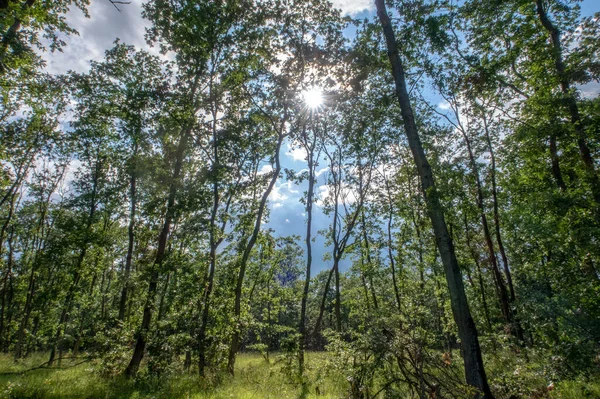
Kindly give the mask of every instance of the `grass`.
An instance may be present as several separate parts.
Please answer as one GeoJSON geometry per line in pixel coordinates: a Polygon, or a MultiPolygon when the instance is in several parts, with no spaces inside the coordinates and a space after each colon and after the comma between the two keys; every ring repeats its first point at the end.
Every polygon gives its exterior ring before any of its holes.
{"type": "MultiPolygon", "coordinates": [[[[63,360],[61,367],[32,369],[47,361],[47,354],[36,354],[16,363],[10,355],[0,355],[0,398],[39,399],[106,399],[110,398],[135,399],[277,399],[346,398],[348,394],[348,384],[344,376],[332,371],[330,359],[328,353],[307,353],[306,384],[294,383],[286,371],[286,361],[274,355],[268,364],[259,354],[245,353],[239,355],[236,364],[236,376],[232,377],[224,373],[210,375],[207,379],[202,379],[193,373],[187,374],[178,369],[160,380],[150,378],[142,373],[141,377],[134,381],[118,377],[107,378],[102,376],[99,361],[63,360]]],[[[555,382],[553,391],[546,391],[547,380],[540,377],[540,371],[535,362],[524,365],[507,355],[497,357],[488,365],[490,380],[498,399],[511,397],[565,399],[600,398],[600,382],[579,380],[555,382]],[[501,385],[514,387],[504,390],[501,385]]]]}
{"type": "Polygon", "coordinates": [[[136,381],[127,380],[121,377],[106,378],[101,376],[99,364],[95,361],[78,364],[82,360],[64,360],[60,368],[40,368],[22,373],[47,361],[47,354],[37,354],[17,363],[8,355],[0,355],[0,398],[39,399],[76,399],[105,399],[109,398],[136,399],[208,399],[295,398],[337,398],[344,397],[344,381],[330,375],[322,367],[325,354],[313,353],[307,355],[307,380],[312,382],[303,386],[299,383],[292,383],[285,373],[284,362],[275,360],[275,355],[268,364],[259,354],[239,354],[236,364],[236,374],[234,378],[224,374],[214,375],[208,380],[203,379],[192,373],[177,372],[168,378],[159,381],[147,378],[142,378],[136,381]],[[318,388],[320,395],[315,394],[318,388]]]}

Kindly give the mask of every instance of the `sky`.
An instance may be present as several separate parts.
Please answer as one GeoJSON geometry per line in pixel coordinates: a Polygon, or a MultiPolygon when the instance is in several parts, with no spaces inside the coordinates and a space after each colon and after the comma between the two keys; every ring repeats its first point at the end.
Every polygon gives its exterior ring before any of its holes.
{"type": "MultiPolygon", "coordinates": [[[[67,16],[68,23],[78,31],[79,35],[65,38],[67,45],[62,53],[47,53],[43,56],[47,62],[46,71],[52,73],[64,73],[70,70],[78,72],[86,72],[89,68],[91,60],[99,61],[103,59],[104,52],[113,46],[114,41],[118,38],[124,43],[148,50],[158,55],[158,49],[148,47],[144,38],[145,28],[149,23],[141,17],[142,0],[132,0],[128,5],[119,5],[120,12],[107,0],[92,0],[89,9],[90,18],[86,18],[80,10],[73,10],[67,16]]],[[[305,233],[305,218],[304,207],[299,201],[306,189],[306,186],[299,186],[280,178],[270,197],[270,220],[265,227],[274,229],[280,235],[299,235],[303,237],[305,233]]],[[[343,14],[364,18],[374,15],[374,0],[333,0],[333,5],[342,10],[343,14]]],[[[282,167],[299,171],[306,168],[303,151],[291,149],[288,143],[282,152],[282,167]]],[[[332,261],[322,261],[323,254],[329,250],[324,244],[324,237],[318,237],[313,247],[313,274],[330,268],[332,261]]],[[[313,225],[313,238],[317,231],[328,227],[329,221],[318,205],[314,208],[313,225]]],[[[581,3],[582,15],[591,15],[600,10],[599,0],[586,0],[581,3]]],[[[318,174],[316,192],[323,191],[327,173],[323,168],[318,174]]],[[[596,85],[591,88],[582,88],[584,92],[588,90],[598,91],[596,85]]],[[[346,261],[341,266],[342,270],[347,268],[350,262],[346,261]]]]}

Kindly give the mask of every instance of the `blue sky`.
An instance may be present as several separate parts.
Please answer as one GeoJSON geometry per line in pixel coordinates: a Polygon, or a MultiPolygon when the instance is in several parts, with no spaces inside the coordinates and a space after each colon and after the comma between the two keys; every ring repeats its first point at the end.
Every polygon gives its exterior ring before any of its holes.
{"type": "MultiPolygon", "coordinates": [[[[144,32],[147,22],[141,16],[142,0],[132,0],[130,5],[120,5],[121,13],[107,0],[93,0],[89,10],[90,18],[85,18],[80,11],[72,11],[68,17],[68,22],[81,34],[66,39],[67,45],[63,53],[46,54],[47,71],[53,73],[63,73],[69,70],[84,72],[88,70],[90,60],[102,60],[105,51],[113,46],[114,40],[118,37],[123,42],[159,54],[157,49],[148,48],[144,39],[144,32]]],[[[299,235],[303,237],[305,233],[305,218],[304,207],[299,201],[306,189],[306,183],[299,186],[280,178],[270,198],[270,220],[266,227],[272,228],[280,235],[299,235]]],[[[374,12],[374,0],[333,0],[334,5],[341,8],[344,13],[363,18],[372,16],[374,12]]],[[[299,171],[306,168],[302,151],[290,148],[288,142],[282,151],[281,158],[283,167],[299,171]]],[[[322,261],[323,254],[329,249],[324,246],[324,237],[317,237],[313,250],[313,274],[331,267],[331,261],[322,261]]],[[[313,237],[318,230],[328,228],[329,220],[322,212],[319,206],[314,206],[313,237]]],[[[600,10],[600,3],[596,0],[585,0],[581,5],[583,15],[591,15],[600,10]]],[[[322,168],[316,185],[322,187],[326,180],[327,173],[322,168]]],[[[592,88],[597,96],[597,85],[592,88]]],[[[349,263],[345,261],[342,267],[347,267],[349,263]]],[[[317,187],[317,193],[323,189],[317,187]]]]}

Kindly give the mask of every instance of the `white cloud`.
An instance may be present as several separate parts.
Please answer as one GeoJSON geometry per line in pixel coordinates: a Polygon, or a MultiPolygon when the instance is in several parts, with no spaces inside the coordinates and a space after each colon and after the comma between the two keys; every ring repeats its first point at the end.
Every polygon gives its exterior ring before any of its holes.
{"type": "Polygon", "coordinates": [[[291,158],[295,161],[305,161],[306,157],[306,153],[304,149],[300,147],[292,147],[292,146],[288,144],[288,151],[284,154],[287,156],[291,158]]]}
{"type": "Polygon", "coordinates": [[[325,167],[321,169],[316,171],[315,174],[316,177],[322,176],[321,175],[329,170],[329,168],[327,167],[325,167]]]}
{"type": "Polygon", "coordinates": [[[119,37],[123,43],[134,45],[138,48],[149,50],[153,53],[158,54],[158,49],[151,49],[146,45],[144,37],[145,29],[150,23],[141,16],[143,0],[131,0],[131,4],[124,4],[119,6],[121,13],[107,0],[98,0],[92,2],[88,9],[90,18],[86,18],[80,10],[73,8],[66,16],[68,23],[80,33],[64,38],[66,45],[63,52],[45,53],[44,58],[47,62],[47,72],[54,73],[64,73],[70,70],[85,72],[90,68],[89,60],[99,61],[103,59],[105,51],[113,47],[113,42],[119,37]]]}
{"type": "MultiPolygon", "coordinates": [[[[291,197],[298,197],[296,194],[298,194],[299,190],[293,188],[294,186],[293,181],[287,181],[280,184],[274,186],[272,191],[269,197],[270,200],[274,202],[274,207],[278,207],[277,204],[283,202],[287,200],[291,197]]],[[[294,201],[297,201],[297,198],[295,198],[294,201]]]]}
{"type": "Polygon", "coordinates": [[[268,164],[264,165],[263,165],[261,169],[258,171],[258,175],[260,175],[267,174],[273,171],[273,169],[272,165],[268,164]]]}
{"type": "Polygon", "coordinates": [[[374,2],[371,0],[331,0],[335,8],[341,9],[342,13],[346,15],[355,15],[360,13],[364,11],[372,11],[374,8],[374,2]]]}
{"type": "Polygon", "coordinates": [[[442,110],[450,110],[451,108],[451,107],[450,103],[444,100],[438,104],[438,108],[440,108],[442,110]]]}

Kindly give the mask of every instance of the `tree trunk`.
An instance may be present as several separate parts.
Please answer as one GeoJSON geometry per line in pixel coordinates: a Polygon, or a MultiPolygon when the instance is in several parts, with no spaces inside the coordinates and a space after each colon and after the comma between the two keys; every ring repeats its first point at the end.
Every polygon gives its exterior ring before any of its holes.
{"type": "Polygon", "coordinates": [[[364,215],[364,209],[361,213],[362,236],[364,243],[364,247],[366,255],[367,263],[369,271],[368,276],[369,277],[370,291],[372,296],[374,309],[377,310],[378,308],[378,302],[373,281],[372,272],[371,274],[372,267],[372,263],[370,251],[370,247],[369,240],[366,228],[365,216],[364,215]]]}
{"type": "Polygon", "coordinates": [[[61,350],[61,342],[63,331],[68,320],[69,314],[75,298],[75,294],[81,277],[82,267],[90,242],[89,235],[93,224],[98,202],[98,185],[103,162],[98,149],[94,171],[90,203],[90,207],[86,222],[85,231],[85,235],[79,255],[73,271],[73,280],[69,287],[62,310],[57,329],[53,342],[48,363],[48,367],[52,367],[54,362],[57,348],[61,350]]]}
{"type": "Polygon", "coordinates": [[[274,156],[276,166],[267,188],[263,194],[258,208],[253,231],[251,236],[244,250],[240,263],[240,269],[238,275],[234,292],[235,297],[234,304],[234,315],[235,323],[234,330],[230,346],[228,360],[228,371],[232,376],[234,373],[236,355],[239,349],[241,332],[239,323],[241,314],[241,300],[243,284],[248,260],[251,252],[258,237],[267,200],[276,182],[281,171],[280,157],[279,155],[284,137],[284,125],[282,124],[279,131],[274,156]]]}
{"type": "Polygon", "coordinates": [[[596,203],[600,205],[600,182],[595,167],[595,163],[589,147],[587,135],[583,121],[582,121],[576,99],[572,91],[568,74],[563,59],[562,46],[559,29],[555,26],[549,18],[546,9],[544,8],[542,0],[535,0],[537,14],[544,29],[549,33],[553,48],[552,55],[555,67],[560,83],[562,93],[571,118],[571,122],[577,134],[577,142],[580,155],[593,196],[596,203]]]}
{"type": "Polygon", "coordinates": [[[166,248],[173,220],[175,216],[175,202],[180,182],[184,157],[188,139],[191,133],[192,127],[185,127],[181,133],[177,149],[173,174],[170,185],[163,227],[158,239],[158,245],[154,261],[151,267],[150,278],[145,305],[144,306],[142,322],[137,337],[132,358],[125,371],[126,377],[133,377],[137,372],[144,355],[145,348],[153,314],[160,270],[165,257],[166,248]]]}
{"type": "Polygon", "coordinates": [[[396,93],[399,103],[407,137],[421,180],[422,187],[428,208],[437,244],[444,266],[446,278],[450,294],[453,314],[462,344],[465,371],[467,383],[481,392],[476,396],[491,399],[493,396],[488,385],[476,328],[470,312],[458,263],[455,253],[453,243],[448,233],[443,211],[435,185],[430,165],[427,160],[421,143],[410,102],[406,85],[404,69],[400,59],[394,32],[386,8],[384,0],[376,0],[377,14],[381,23],[386,41],[393,76],[396,86],[396,93]]]}
{"type": "Polygon", "coordinates": [[[310,145],[306,136],[306,128],[303,135],[304,145],[307,152],[308,174],[308,188],[306,202],[307,225],[305,238],[306,250],[306,259],[305,280],[301,302],[301,309],[299,327],[299,352],[298,356],[299,366],[299,374],[303,375],[304,371],[305,351],[307,347],[306,324],[306,314],[311,275],[312,259],[312,210],[313,204],[316,162],[314,154],[316,143],[316,137],[310,145]]]}
{"type": "Polygon", "coordinates": [[[316,336],[319,331],[325,309],[325,305],[327,300],[327,296],[328,294],[331,281],[334,271],[333,266],[330,270],[325,286],[323,293],[322,299],[321,301],[319,314],[316,321],[314,330],[313,335],[316,336]]]}
{"type": "Polygon", "coordinates": [[[462,127],[459,122],[459,128],[464,138],[469,157],[472,173],[475,180],[477,193],[477,206],[479,210],[484,237],[488,252],[490,264],[496,285],[497,289],[498,297],[503,317],[506,323],[513,323],[513,318],[510,306],[508,293],[504,279],[500,271],[488,223],[485,209],[483,191],[479,171],[467,132],[462,127]]]}
{"type": "MultiPolygon", "coordinates": [[[[135,230],[136,208],[136,175],[135,166],[132,166],[132,170],[130,176],[130,210],[128,232],[128,247],[125,264],[124,273],[124,281],[119,304],[119,313],[118,318],[121,322],[125,322],[125,316],[127,307],[128,293],[130,289],[130,277],[134,246],[135,242],[135,230]]],[[[133,157],[135,157],[137,150],[137,145],[134,145],[133,153],[133,157]]]]}

